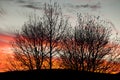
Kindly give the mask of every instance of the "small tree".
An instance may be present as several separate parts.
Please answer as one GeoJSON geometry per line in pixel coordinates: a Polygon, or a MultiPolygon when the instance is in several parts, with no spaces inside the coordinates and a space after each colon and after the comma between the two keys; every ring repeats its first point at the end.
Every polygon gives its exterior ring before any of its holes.
{"type": "Polygon", "coordinates": [[[46,53],[47,55],[46,39],[47,37],[46,36],[47,34],[44,27],[43,26],[41,22],[29,21],[28,23],[24,24],[24,25],[21,32],[16,34],[15,41],[14,40],[13,45],[15,56],[14,54],[16,61],[18,61],[20,65],[21,63],[21,67],[22,67],[26,68],[30,70],[37,69],[41,69],[43,65],[43,62],[45,58],[46,53]]]}
{"type": "MultiPolygon", "coordinates": [[[[114,54],[114,55],[119,53],[116,53],[116,49],[118,45],[119,44],[112,43],[110,42],[111,30],[109,27],[109,23],[108,25],[107,22],[102,21],[97,18],[99,17],[87,16],[84,17],[80,15],[78,17],[78,24],[75,28],[73,32],[71,33],[66,34],[65,38],[63,40],[64,47],[63,50],[63,54],[61,54],[61,58],[63,62],[63,66],[66,68],[78,70],[85,71],[91,71],[95,72],[96,71],[100,71],[104,70],[104,72],[110,68],[113,66],[109,66],[109,62],[107,56],[110,55],[114,54]],[[108,63],[106,64],[104,63],[108,61],[108,63]]],[[[115,60],[117,57],[113,58],[115,59],[111,58],[111,62],[115,60]]]]}

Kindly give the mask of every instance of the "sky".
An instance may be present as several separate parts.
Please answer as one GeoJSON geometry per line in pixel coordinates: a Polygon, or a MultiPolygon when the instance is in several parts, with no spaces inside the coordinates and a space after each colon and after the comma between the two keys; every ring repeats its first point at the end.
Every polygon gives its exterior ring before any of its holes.
{"type": "MultiPolygon", "coordinates": [[[[120,12],[119,7],[120,9],[120,0],[52,0],[53,2],[57,1],[60,5],[62,8],[63,13],[65,16],[69,16],[72,18],[70,19],[73,25],[75,22],[75,17],[77,14],[78,13],[86,14],[87,13],[91,15],[100,16],[100,17],[113,23],[114,27],[114,30],[120,33],[120,28],[119,30],[120,24],[120,18],[119,16],[120,12]]],[[[20,29],[24,23],[25,22],[28,20],[28,15],[35,12],[34,11],[36,8],[36,13],[40,15],[41,15],[42,7],[43,9],[43,5],[46,1],[47,3],[51,0],[0,0],[0,14],[1,12],[0,19],[0,32],[7,32],[5,33],[15,32],[16,29],[20,29]]]]}
{"type": "MultiPolygon", "coordinates": [[[[0,56],[2,52],[3,53],[8,53],[6,54],[12,53],[10,47],[10,43],[9,43],[14,37],[14,33],[16,30],[20,30],[23,24],[27,21],[29,16],[28,15],[35,13],[41,16],[43,8],[43,6],[45,2],[49,3],[51,1],[49,0],[0,0],[0,56]]],[[[103,19],[112,22],[114,32],[118,33],[119,36],[120,34],[120,15],[119,17],[120,11],[120,0],[52,0],[53,2],[57,1],[60,5],[62,9],[63,15],[66,16],[70,17],[71,24],[74,25],[75,25],[76,17],[77,13],[87,14],[87,13],[91,15],[99,16],[103,19]]],[[[0,59],[0,61],[2,60],[4,59],[0,59]]],[[[2,65],[1,63],[0,65],[2,65]]]]}

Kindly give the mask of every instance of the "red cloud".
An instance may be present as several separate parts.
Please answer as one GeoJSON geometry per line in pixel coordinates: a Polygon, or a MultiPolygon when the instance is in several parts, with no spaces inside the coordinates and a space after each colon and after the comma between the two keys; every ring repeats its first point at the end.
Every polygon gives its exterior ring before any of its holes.
{"type": "Polygon", "coordinates": [[[0,33],[0,48],[7,47],[11,46],[10,45],[10,41],[14,40],[14,36],[15,35],[11,34],[0,33]]]}
{"type": "Polygon", "coordinates": [[[2,72],[6,71],[7,67],[6,64],[7,66],[7,60],[8,56],[12,55],[12,53],[10,41],[14,40],[14,35],[12,34],[0,33],[0,58],[1,56],[0,61],[0,72],[2,72]]]}

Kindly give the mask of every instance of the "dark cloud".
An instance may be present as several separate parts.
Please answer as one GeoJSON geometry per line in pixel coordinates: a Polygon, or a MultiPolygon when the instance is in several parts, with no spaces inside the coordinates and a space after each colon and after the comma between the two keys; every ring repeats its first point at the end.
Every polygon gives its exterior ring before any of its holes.
{"type": "Polygon", "coordinates": [[[37,2],[33,0],[34,1],[24,0],[16,0],[16,3],[20,4],[20,6],[29,8],[34,9],[40,9],[38,10],[42,9],[41,4],[42,6],[41,2],[37,2]]]}
{"type": "Polygon", "coordinates": [[[25,3],[27,2],[23,0],[19,0],[16,2],[21,3],[25,3]]]}
{"type": "Polygon", "coordinates": [[[6,14],[6,11],[2,8],[0,8],[0,16],[2,16],[6,14]]]}
{"type": "Polygon", "coordinates": [[[80,5],[82,4],[79,5],[67,4],[63,6],[73,8],[75,9],[84,8],[89,8],[93,10],[97,10],[97,9],[101,8],[101,3],[99,2],[95,4],[86,4],[80,5]]]}
{"type": "Polygon", "coordinates": [[[21,5],[24,7],[35,9],[37,9],[41,10],[42,8],[43,7],[39,7],[29,4],[25,5],[21,5]]]}
{"type": "Polygon", "coordinates": [[[101,3],[100,2],[94,5],[90,5],[87,7],[91,7],[90,8],[95,10],[101,8],[101,3]]]}

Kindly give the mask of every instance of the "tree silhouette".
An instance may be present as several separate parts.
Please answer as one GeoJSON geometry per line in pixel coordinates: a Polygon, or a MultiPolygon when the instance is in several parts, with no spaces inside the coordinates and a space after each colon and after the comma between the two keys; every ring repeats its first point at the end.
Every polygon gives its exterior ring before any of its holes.
{"type": "MultiPolygon", "coordinates": [[[[18,62],[23,69],[23,70],[27,69],[32,70],[36,69],[47,68],[52,69],[53,62],[52,59],[54,55],[55,57],[58,51],[59,53],[60,48],[58,48],[62,38],[62,36],[66,28],[67,24],[67,20],[65,20],[63,19],[61,10],[58,4],[56,3],[51,3],[49,4],[45,4],[44,6],[44,10],[43,17],[38,18],[40,17],[33,16],[33,18],[30,18],[28,22],[24,24],[22,29],[21,32],[17,32],[16,34],[15,41],[13,41],[13,50],[15,54],[15,60],[18,61],[18,62]],[[48,63],[45,63],[46,62],[48,63]]],[[[12,65],[13,67],[17,67],[16,66],[13,62],[12,65]]]]}
{"type": "Polygon", "coordinates": [[[44,26],[47,26],[48,34],[49,38],[48,36],[47,40],[49,44],[49,56],[48,54],[49,58],[49,68],[52,69],[52,58],[56,53],[56,51],[59,51],[57,47],[59,46],[57,45],[61,42],[62,38],[63,34],[64,36],[64,32],[66,28],[68,25],[68,20],[64,20],[62,16],[61,8],[55,3],[53,5],[51,4],[45,4],[44,12],[45,11],[44,13],[45,15],[43,22],[44,20],[43,24],[44,22],[44,26]]]}
{"type": "Polygon", "coordinates": [[[106,21],[100,20],[99,17],[92,16],[86,15],[87,16],[78,15],[77,24],[75,27],[71,27],[68,22],[68,19],[64,19],[62,13],[60,6],[56,3],[49,2],[51,3],[47,4],[45,3],[43,11],[43,16],[41,17],[34,15],[35,16],[30,16],[29,21],[24,24],[21,30],[16,33],[16,35],[15,39],[12,43],[14,55],[14,60],[16,61],[10,62],[12,70],[25,70],[44,69],[48,68],[49,69],[53,69],[54,60],[52,59],[55,57],[60,58],[61,61],[62,59],[62,63],[60,62],[62,66],[63,69],[67,68],[68,69],[78,70],[82,71],[103,72],[109,72],[113,70],[117,70],[117,61],[119,58],[120,53],[119,52],[118,48],[119,46],[117,42],[113,42],[110,38],[112,34],[111,25],[106,21]]]}
{"type": "Polygon", "coordinates": [[[29,70],[40,69],[42,68],[43,62],[45,58],[45,56],[47,53],[46,49],[47,49],[46,43],[47,44],[45,40],[46,40],[46,36],[47,34],[45,32],[45,28],[44,28],[42,23],[39,21],[40,22],[30,21],[27,23],[25,23],[23,27],[21,32],[16,34],[15,41],[13,42],[13,46],[15,55],[14,55],[16,60],[20,62],[21,63],[21,67],[22,65],[25,69],[27,67],[29,70]]]}
{"type": "Polygon", "coordinates": [[[113,67],[114,66],[109,66],[112,64],[109,62],[114,62],[117,58],[115,55],[114,58],[110,57],[110,56],[118,54],[117,55],[117,56],[120,55],[116,50],[118,47],[118,43],[114,43],[110,42],[111,31],[110,26],[106,21],[101,20],[97,17],[88,15],[86,16],[82,16],[81,14],[79,15],[78,16],[78,25],[75,27],[74,32],[72,29],[65,34],[63,41],[64,47],[62,51],[64,52],[61,55],[62,63],[64,68],[71,69],[85,71],[89,71],[96,72],[94,71],[101,72],[101,71],[105,72],[109,69],[113,67]],[[108,61],[108,63],[104,63],[108,61]]]}

